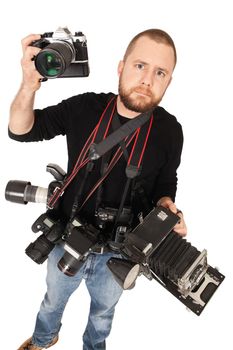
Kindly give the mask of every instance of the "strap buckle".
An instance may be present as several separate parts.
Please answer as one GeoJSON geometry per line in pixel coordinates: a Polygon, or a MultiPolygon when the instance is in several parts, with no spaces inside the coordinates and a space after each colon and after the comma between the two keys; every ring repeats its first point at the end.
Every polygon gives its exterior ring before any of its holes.
{"type": "Polygon", "coordinates": [[[94,247],[90,250],[94,253],[99,254],[103,254],[104,252],[104,248],[106,247],[102,246],[96,246],[94,247]]]}

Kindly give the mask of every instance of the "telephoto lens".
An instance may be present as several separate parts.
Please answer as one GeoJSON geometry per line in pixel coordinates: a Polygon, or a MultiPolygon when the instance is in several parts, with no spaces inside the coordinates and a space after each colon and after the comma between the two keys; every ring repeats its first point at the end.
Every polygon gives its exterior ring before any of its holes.
{"type": "Polygon", "coordinates": [[[27,181],[16,180],[12,180],[7,183],[7,185],[5,191],[5,199],[9,201],[21,204],[27,204],[28,202],[45,203],[47,202],[48,189],[46,188],[31,185],[31,183],[27,181]]]}

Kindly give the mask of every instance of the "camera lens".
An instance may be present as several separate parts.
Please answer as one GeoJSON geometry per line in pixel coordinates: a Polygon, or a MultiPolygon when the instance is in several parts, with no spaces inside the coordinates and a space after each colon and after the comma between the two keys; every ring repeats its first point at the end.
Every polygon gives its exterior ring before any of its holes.
{"type": "Polygon", "coordinates": [[[36,186],[31,185],[31,183],[27,181],[16,180],[12,180],[8,182],[8,183],[5,190],[5,196],[6,200],[17,203],[22,204],[26,204],[29,202],[46,203],[47,199],[48,189],[42,187],[36,186]]]}
{"type": "Polygon", "coordinates": [[[84,262],[77,259],[70,254],[66,252],[65,253],[58,263],[57,265],[61,272],[62,271],[65,275],[70,276],[74,276],[79,270],[82,266],[84,262]]]}
{"type": "Polygon", "coordinates": [[[46,78],[54,78],[58,77],[63,74],[67,67],[69,66],[73,59],[74,53],[72,46],[68,42],[59,42],[51,43],[39,52],[35,59],[35,64],[36,68],[40,74],[46,78]]]}

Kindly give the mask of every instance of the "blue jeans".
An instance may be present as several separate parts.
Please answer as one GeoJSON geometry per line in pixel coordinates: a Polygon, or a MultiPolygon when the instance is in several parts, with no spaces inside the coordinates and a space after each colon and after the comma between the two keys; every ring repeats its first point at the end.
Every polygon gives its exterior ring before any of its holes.
{"type": "Polygon", "coordinates": [[[57,244],[50,254],[48,259],[47,288],[47,292],[41,305],[36,321],[35,329],[33,335],[33,343],[38,346],[44,347],[50,343],[54,337],[58,335],[61,325],[61,321],[64,310],[70,296],[78,287],[83,279],[84,279],[91,298],[90,311],[87,325],[83,337],[83,350],[89,350],[106,349],[105,340],[110,333],[115,307],[122,293],[122,289],[113,278],[112,274],[106,265],[106,263],[111,256],[120,256],[114,253],[94,254],[90,254],[84,264],[76,275],[72,277],[68,277],[57,268],[57,263],[64,254],[64,248],[57,244]]]}

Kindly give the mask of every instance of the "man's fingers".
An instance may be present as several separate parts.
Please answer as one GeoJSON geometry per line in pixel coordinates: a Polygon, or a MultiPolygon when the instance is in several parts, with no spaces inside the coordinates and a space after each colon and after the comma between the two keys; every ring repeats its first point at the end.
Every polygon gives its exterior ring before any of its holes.
{"type": "Polygon", "coordinates": [[[178,216],[180,216],[181,219],[179,223],[174,226],[173,230],[177,233],[182,236],[186,236],[187,232],[187,228],[184,220],[183,217],[182,213],[179,213],[178,216]]]}
{"type": "Polygon", "coordinates": [[[23,39],[22,39],[21,43],[23,51],[25,51],[26,48],[31,45],[32,42],[36,40],[38,40],[42,37],[38,34],[31,34],[29,35],[23,39]]]}

